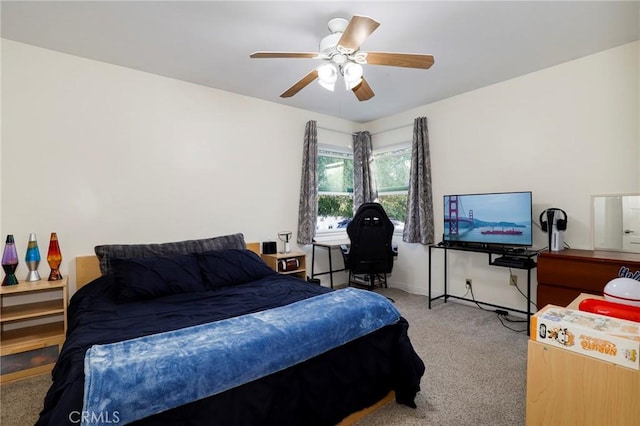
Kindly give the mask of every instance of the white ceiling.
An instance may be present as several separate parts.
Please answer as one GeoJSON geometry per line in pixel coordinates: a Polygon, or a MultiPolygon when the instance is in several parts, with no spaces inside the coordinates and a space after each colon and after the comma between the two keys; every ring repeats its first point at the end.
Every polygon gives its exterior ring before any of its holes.
{"type": "Polygon", "coordinates": [[[224,1],[94,1],[3,1],[1,7],[1,33],[4,38],[165,76],[359,122],[366,122],[545,68],[640,39],[640,2],[524,1],[412,1],[324,2],[224,1]],[[352,93],[338,87],[332,94],[313,82],[292,98],[282,99],[279,95],[320,63],[317,59],[250,59],[249,54],[255,51],[317,51],[320,39],[328,34],[327,23],[332,16],[349,18],[355,14],[371,16],[382,24],[362,46],[362,50],[433,54],[436,62],[430,70],[423,70],[371,65],[365,66],[365,77],[377,96],[367,102],[358,102],[352,93]]]}

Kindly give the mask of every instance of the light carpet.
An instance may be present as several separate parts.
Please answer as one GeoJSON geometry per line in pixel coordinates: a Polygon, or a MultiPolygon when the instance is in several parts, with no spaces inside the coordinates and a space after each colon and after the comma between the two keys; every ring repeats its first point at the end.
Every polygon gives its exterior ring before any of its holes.
{"type": "MultiPolygon", "coordinates": [[[[375,290],[393,299],[398,310],[410,322],[409,336],[417,352],[426,364],[426,371],[421,383],[421,391],[416,398],[417,408],[413,409],[391,402],[358,422],[359,426],[389,426],[398,425],[435,426],[462,425],[513,426],[525,424],[526,367],[527,337],[526,332],[514,332],[503,326],[495,313],[456,303],[436,301],[431,310],[427,309],[427,296],[412,295],[396,288],[375,290]]],[[[41,409],[44,396],[50,384],[50,374],[45,374],[0,386],[0,424],[4,426],[20,426],[33,425],[41,409]]],[[[524,331],[525,323],[506,323],[510,327],[524,331]]]]}

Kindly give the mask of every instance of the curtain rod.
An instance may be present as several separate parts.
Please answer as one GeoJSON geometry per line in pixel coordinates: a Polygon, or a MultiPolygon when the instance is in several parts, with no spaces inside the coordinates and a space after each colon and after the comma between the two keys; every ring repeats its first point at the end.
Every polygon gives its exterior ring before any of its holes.
{"type": "Polygon", "coordinates": [[[414,123],[410,123],[408,124],[400,125],[392,128],[381,130],[377,132],[373,133],[371,133],[371,135],[375,135],[379,134],[396,130],[408,127],[412,127],[414,123]]]}
{"type": "Polygon", "coordinates": [[[334,132],[343,134],[351,136],[354,133],[350,132],[345,132],[340,130],[334,129],[329,128],[320,126],[316,126],[318,130],[319,129],[334,132]]]}
{"type": "MultiPolygon", "coordinates": [[[[375,135],[400,129],[408,127],[412,127],[415,123],[407,123],[409,124],[400,125],[392,128],[381,130],[377,132],[373,133],[371,133],[371,135],[375,135]]],[[[343,134],[348,135],[352,135],[358,133],[356,132],[347,132],[335,129],[333,129],[321,126],[317,126],[318,129],[334,132],[343,134]]]]}

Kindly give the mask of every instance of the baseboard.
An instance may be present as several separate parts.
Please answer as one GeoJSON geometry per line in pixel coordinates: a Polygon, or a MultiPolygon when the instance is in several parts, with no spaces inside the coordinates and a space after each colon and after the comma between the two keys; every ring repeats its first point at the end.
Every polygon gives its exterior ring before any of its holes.
{"type": "Polygon", "coordinates": [[[387,282],[389,287],[399,289],[415,295],[422,295],[426,296],[427,294],[426,289],[420,286],[404,283],[395,282],[390,279],[389,278],[387,282]]]}
{"type": "MultiPolygon", "coordinates": [[[[424,288],[414,285],[403,283],[399,283],[388,280],[388,285],[390,288],[394,288],[402,290],[415,295],[419,295],[428,296],[428,295],[424,288]]],[[[467,301],[458,299],[450,298],[446,303],[456,303],[472,307],[478,308],[478,305],[471,301],[467,301]]],[[[512,311],[512,309],[506,307],[501,309],[507,310],[510,316],[526,319],[526,314],[512,311]]],[[[479,304],[487,310],[492,311],[496,309],[490,306],[479,304]]],[[[443,303],[443,299],[439,299],[436,303],[443,303]]],[[[516,309],[526,309],[526,307],[522,308],[513,308],[516,309]]]]}

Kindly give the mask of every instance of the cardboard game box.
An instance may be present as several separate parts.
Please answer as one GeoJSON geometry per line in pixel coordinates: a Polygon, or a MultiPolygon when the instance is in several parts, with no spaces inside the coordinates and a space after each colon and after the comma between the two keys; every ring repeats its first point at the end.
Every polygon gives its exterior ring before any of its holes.
{"type": "Polygon", "coordinates": [[[547,305],[532,317],[530,335],[532,340],[617,364],[640,371],[640,323],[553,305],[547,305]]]}

